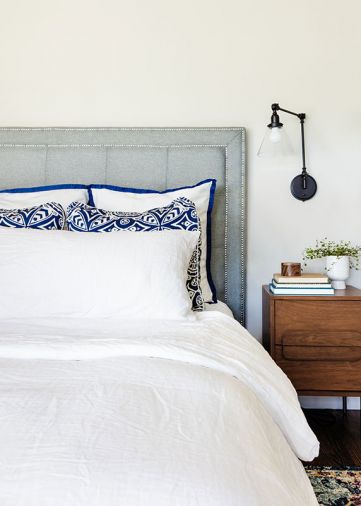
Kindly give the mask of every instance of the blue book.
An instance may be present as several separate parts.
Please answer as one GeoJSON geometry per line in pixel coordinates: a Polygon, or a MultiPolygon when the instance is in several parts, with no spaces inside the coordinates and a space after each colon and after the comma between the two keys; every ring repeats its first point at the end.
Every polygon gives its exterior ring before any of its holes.
{"type": "Polygon", "coordinates": [[[296,295],[300,296],[307,295],[314,295],[312,296],[321,295],[334,295],[334,290],[332,287],[322,288],[312,288],[308,287],[296,288],[295,287],[283,288],[276,287],[271,283],[269,286],[271,292],[276,295],[296,295]]]}
{"type": "Polygon", "coordinates": [[[285,288],[289,289],[298,288],[328,288],[332,288],[332,287],[331,283],[327,282],[328,283],[301,283],[303,282],[297,283],[280,283],[273,279],[272,281],[272,285],[276,288],[285,288]]]}

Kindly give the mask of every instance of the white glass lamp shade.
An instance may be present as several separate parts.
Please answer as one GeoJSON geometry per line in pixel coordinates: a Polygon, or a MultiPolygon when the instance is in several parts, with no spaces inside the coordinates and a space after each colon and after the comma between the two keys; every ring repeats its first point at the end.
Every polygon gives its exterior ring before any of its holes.
{"type": "Polygon", "coordinates": [[[260,157],[272,157],[289,155],[293,153],[293,149],[290,142],[286,132],[284,131],[283,127],[267,127],[267,129],[257,154],[260,157]]]}

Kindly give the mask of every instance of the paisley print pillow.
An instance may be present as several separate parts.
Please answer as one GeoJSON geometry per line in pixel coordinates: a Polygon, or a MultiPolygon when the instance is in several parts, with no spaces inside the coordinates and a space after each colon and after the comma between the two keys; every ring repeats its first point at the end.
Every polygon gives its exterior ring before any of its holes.
{"type": "MultiPolygon", "coordinates": [[[[194,203],[187,198],[179,197],[167,206],[137,213],[133,212],[119,212],[102,210],[79,202],[74,202],[67,207],[67,227],[69,231],[78,232],[113,232],[122,231],[145,232],[153,232],[167,230],[178,230],[195,231],[200,230],[200,223],[194,203]]],[[[188,270],[187,288],[192,302],[192,309],[198,311],[203,310],[204,304],[200,284],[201,233],[200,238],[191,258],[188,270]]]]}
{"type": "Polygon", "coordinates": [[[63,229],[66,221],[66,215],[63,208],[59,203],[51,202],[28,208],[20,209],[0,209],[0,227],[15,228],[27,228],[45,230],[59,230],[63,229]]]}

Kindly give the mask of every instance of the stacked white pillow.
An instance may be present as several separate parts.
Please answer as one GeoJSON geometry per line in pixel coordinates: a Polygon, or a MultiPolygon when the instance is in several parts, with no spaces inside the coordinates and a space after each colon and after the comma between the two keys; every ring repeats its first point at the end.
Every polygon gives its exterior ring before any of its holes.
{"type": "Polygon", "coordinates": [[[216,302],[216,293],[210,270],[211,240],[210,222],[216,184],[216,180],[212,179],[207,179],[193,186],[166,190],[161,192],[150,190],[146,190],[106,185],[90,185],[90,204],[98,208],[110,211],[141,212],[158,207],[167,206],[174,200],[179,197],[185,197],[193,202],[196,207],[201,226],[201,233],[202,253],[200,263],[201,287],[203,298],[205,302],[216,302]]]}
{"type": "Polygon", "coordinates": [[[47,231],[0,228],[0,318],[69,317],[140,319],[178,319],[192,316],[191,303],[186,286],[188,264],[199,237],[199,232],[178,231],[141,234],[125,231],[121,233],[95,234],[71,233],[67,231],[47,231]]]}
{"type": "MultiPolygon", "coordinates": [[[[76,234],[60,230],[55,231],[11,229],[6,222],[0,229],[0,318],[57,317],[80,317],[170,319],[192,317],[191,302],[186,286],[188,265],[200,237],[200,231],[181,230],[161,231],[156,233],[136,234],[126,231],[116,234],[76,234]]],[[[215,184],[215,180],[206,180],[192,187],[159,192],[125,189],[113,189],[93,186],[90,193],[86,185],[61,185],[0,191],[0,210],[27,210],[19,214],[26,220],[30,209],[48,203],[58,203],[65,209],[74,201],[86,204],[90,195],[92,204],[108,210],[138,212],[167,205],[178,197],[185,197],[195,202],[202,228],[202,261],[200,267],[202,275],[202,286],[207,300],[215,300],[209,269],[209,254],[207,260],[207,247],[210,243],[209,231],[215,184]]]]}

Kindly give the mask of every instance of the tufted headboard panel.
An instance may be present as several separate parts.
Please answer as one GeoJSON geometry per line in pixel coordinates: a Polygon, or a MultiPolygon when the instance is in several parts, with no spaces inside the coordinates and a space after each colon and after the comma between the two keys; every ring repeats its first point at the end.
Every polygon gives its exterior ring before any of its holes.
{"type": "Polygon", "coordinates": [[[0,128],[0,189],[66,183],[102,183],[159,190],[195,184],[203,179],[217,178],[217,187],[212,226],[212,272],[219,299],[226,301],[240,321],[245,325],[246,285],[246,207],[245,128],[0,128]]]}

